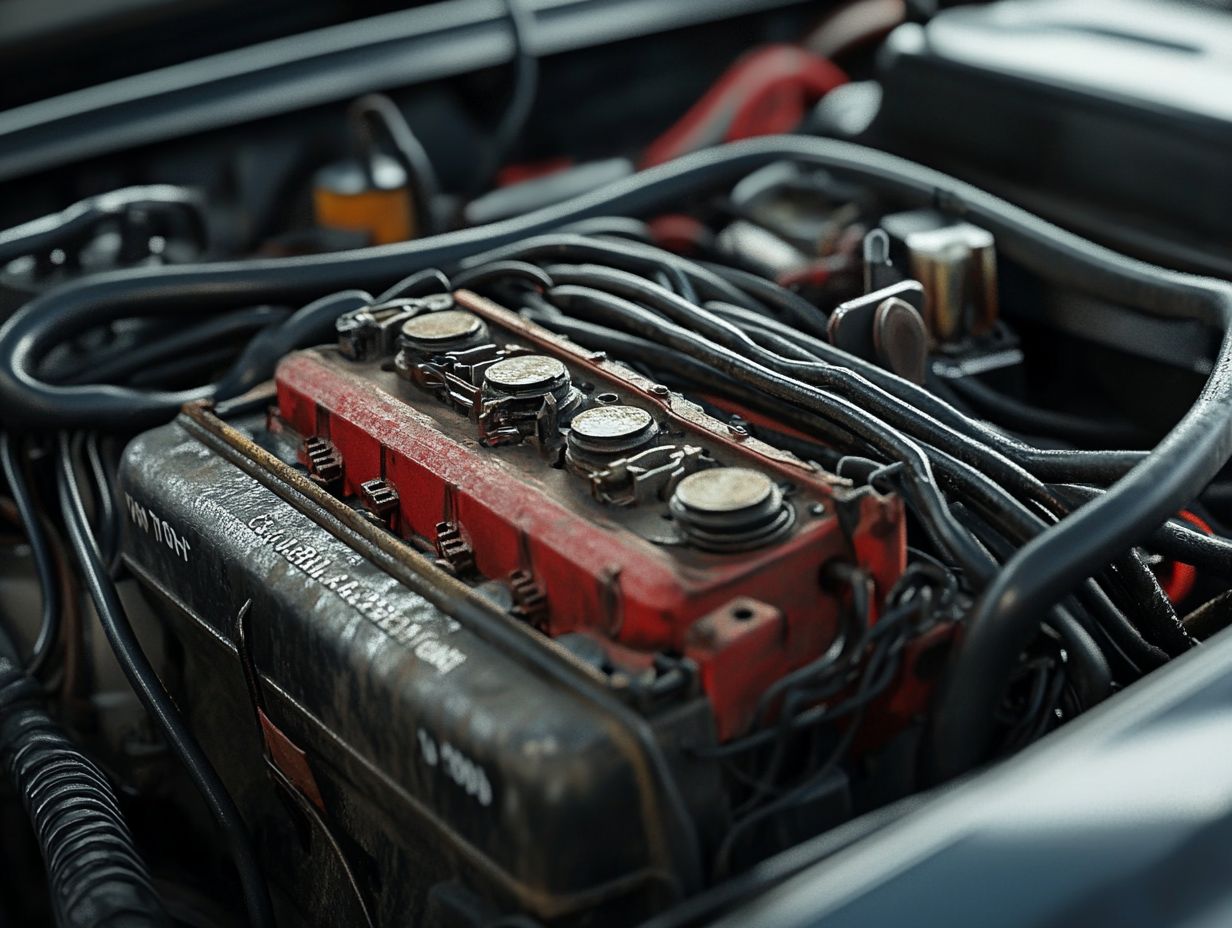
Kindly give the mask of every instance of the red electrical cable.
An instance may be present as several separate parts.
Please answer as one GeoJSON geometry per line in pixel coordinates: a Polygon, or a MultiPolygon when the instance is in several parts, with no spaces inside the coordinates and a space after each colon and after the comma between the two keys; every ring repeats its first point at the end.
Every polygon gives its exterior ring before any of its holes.
{"type": "Polygon", "coordinates": [[[810,106],[828,92],[848,80],[847,75],[830,61],[790,44],[775,44],[754,50],[740,57],[681,119],[649,145],[642,158],[641,167],[646,168],[671,160],[684,154],[727,141],[792,131],[800,124],[810,106]]]}
{"type": "MultiPolygon", "coordinates": [[[[1165,593],[1174,604],[1181,602],[1191,593],[1197,578],[1197,572],[1194,566],[1177,561],[1170,561],[1161,572],[1160,584],[1165,593]]],[[[1208,535],[1215,535],[1212,529],[1202,518],[1187,510],[1182,510],[1178,515],[1182,519],[1208,535]]]]}

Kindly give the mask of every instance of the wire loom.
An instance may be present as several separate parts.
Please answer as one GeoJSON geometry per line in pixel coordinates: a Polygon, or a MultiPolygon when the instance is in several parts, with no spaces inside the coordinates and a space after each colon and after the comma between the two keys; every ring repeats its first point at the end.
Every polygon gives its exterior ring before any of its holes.
{"type": "MultiPolygon", "coordinates": [[[[998,696],[1044,616],[1133,546],[1147,541],[1210,482],[1232,453],[1232,287],[1222,282],[1168,271],[1120,255],[1082,239],[964,183],[890,155],[841,142],[796,137],[776,137],[732,144],[689,156],[553,208],[510,221],[383,248],[315,257],[116,273],[66,286],[32,301],[0,331],[0,399],[10,420],[32,427],[133,426],[166,420],[183,401],[218,391],[144,391],[111,386],[54,386],[40,378],[40,364],[55,346],[87,329],[117,318],[234,309],[237,304],[306,302],[349,287],[383,287],[418,269],[453,265],[475,254],[583,220],[610,215],[643,216],[725,184],[778,159],[822,167],[908,205],[933,207],[979,224],[994,234],[1003,253],[1049,281],[1159,316],[1198,321],[1219,329],[1225,337],[1211,376],[1192,410],[1152,452],[1052,451],[999,442],[990,434],[971,434],[982,467],[993,450],[1043,483],[1105,484],[1108,490],[1027,538],[991,576],[964,624],[934,715],[929,757],[938,780],[958,774],[987,758],[995,740],[998,696]]],[[[967,478],[1002,500],[1010,470],[991,473],[962,460],[967,478]]],[[[932,413],[949,418],[945,402],[927,395],[918,399],[932,413]]],[[[955,431],[972,420],[949,421],[955,431]]],[[[901,383],[886,383],[891,392],[905,389],[901,383]]]]}
{"type": "Polygon", "coordinates": [[[24,802],[48,869],[52,903],[58,928],[160,928],[169,924],[120,811],[115,794],[103,773],[74,745],[39,705],[39,689],[36,683],[8,657],[0,655],[0,761],[24,802]]]}

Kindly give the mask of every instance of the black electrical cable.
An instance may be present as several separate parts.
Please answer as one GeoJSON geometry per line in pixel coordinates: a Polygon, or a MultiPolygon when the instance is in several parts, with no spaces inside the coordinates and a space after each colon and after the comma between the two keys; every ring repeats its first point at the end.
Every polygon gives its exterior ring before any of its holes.
{"type": "Polygon", "coordinates": [[[62,608],[59,577],[54,557],[30,487],[26,479],[19,453],[11,433],[7,431],[0,432],[0,462],[26,536],[41,593],[41,615],[38,632],[31,654],[25,663],[26,671],[32,676],[37,676],[43,671],[54,654],[60,635],[62,608]]]}
{"type": "MultiPolygon", "coordinates": [[[[864,653],[868,641],[882,639],[889,633],[898,633],[900,624],[914,616],[916,628],[927,628],[938,614],[948,608],[959,591],[958,582],[950,568],[918,549],[908,549],[913,559],[885,599],[886,608],[870,628],[866,623],[858,635],[850,634],[843,648],[847,656],[856,660],[837,668],[847,673],[858,669],[858,657],[864,653]],[[920,579],[926,580],[923,586],[937,590],[938,599],[920,599],[920,579]]],[[[783,736],[782,729],[764,728],[719,745],[687,746],[689,753],[696,757],[719,760],[732,757],[766,745],[783,736]]],[[[797,717],[784,713],[792,732],[816,726],[829,719],[830,706],[817,705],[797,717]]],[[[840,675],[828,681],[824,693],[815,691],[809,696],[816,701],[831,697],[850,684],[848,677],[840,675]]]]}
{"type": "Polygon", "coordinates": [[[809,363],[822,363],[821,356],[783,334],[781,330],[764,324],[765,320],[736,306],[718,301],[710,300],[700,307],[730,325],[738,328],[751,340],[763,349],[771,351],[790,361],[809,363]]]}
{"type": "Polygon", "coordinates": [[[1118,661],[1131,679],[1135,679],[1144,673],[1162,666],[1169,658],[1167,652],[1146,640],[1142,633],[1110,598],[1107,592],[1095,578],[1087,578],[1076,590],[1074,596],[1085,612],[1089,614],[1109,641],[1109,657],[1118,661]]]}
{"type": "Polygon", "coordinates": [[[533,237],[471,257],[461,262],[463,269],[510,259],[533,262],[593,262],[627,271],[653,273],[660,269],[676,268],[702,298],[723,300],[756,311],[768,311],[760,301],[727,281],[719,275],[686,258],[644,243],[587,237],[575,234],[560,233],[533,237]]]}
{"type": "MultiPolygon", "coordinates": [[[[785,425],[797,424],[816,430],[817,418],[784,409],[783,404],[761,392],[748,388],[706,364],[656,343],[620,330],[569,317],[540,299],[524,312],[526,317],[545,328],[566,336],[587,348],[606,351],[617,357],[645,361],[662,381],[674,376],[690,389],[700,389],[736,403],[752,411],[771,416],[785,425]]],[[[755,433],[772,444],[792,452],[805,459],[814,459],[824,464],[836,461],[839,454],[829,446],[803,442],[793,436],[759,425],[754,427],[755,433]]],[[[844,431],[835,431],[830,434],[837,445],[850,446],[857,439],[844,431]]]]}
{"type": "MultiPolygon", "coordinates": [[[[593,266],[576,267],[549,265],[546,271],[556,280],[595,286],[664,310],[680,322],[702,323],[701,332],[721,344],[736,349],[747,346],[737,337],[733,343],[732,330],[711,324],[707,327],[705,314],[652,282],[625,272],[593,266]]],[[[984,491],[984,510],[1000,520],[1017,513],[1019,518],[1013,527],[1018,541],[1026,541],[1043,531],[1047,525],[1031,513],[1014,506],[986,482],[971,481],[969,473],[961,475],[955,470],[956,462],[943,458],[939,463],[933,451],[934,465],[940,468],[939,473],[952,479],[966,477],[961,486],[969,491],[973,486],[984,491]]],[[[1188,647],[1189,641],[1161,594],[1143,598],[1153,638],[1166,646],[1170,654],[1188,647]]],[[[1039,502],[1048,502],[1056,515],[1067,511],[1051,494],[1035,492],[1044,488],[1027,475],[1013,468],[1011,463],[1005,460],[999,476],[1019,477],[1018,487],[1039,502]]],[[[1157,582],[1144,565],[1134,563],[1139,589],[1159,588],[1157,582]]],[[[773,346],[784,354],[800,358],[808,356],[806,352],[782,338],[773,346]]],[[[907,418],[892,419],[891,423],[920,438],[922,433],[911,426],[910,410],[899,409],[907,418]]],[[[839,390],[851,399],[863,399],[880,413],[886,408],[874,396],[839,390]]],[[[776,369],[798,370],[785,362],[784,357],[756,358],[776,369]]],[[[986,466],[997,457],[991,452],[986,455],[977,453],[967,460],[986,466]]],[[[926,437],[934,441],[946,438],[944,431],[925,432],[926,437]]],[[[804,377],[808,382],[833,387],[835,381],[804,377]]],[[[840,382],[851,375],[846,371],[836,371],[840,382]]],[[[950,442],[946,443],[950,450],[962,450],[957,448],[950,442]]],[[[1096,686],[1087,687],[1088,698],[1096,686]]],[[[1088,637],[1083,637],[1079,644],[1088,644],[1088,637]]],[[[1072,632],[1070,637],[1077,641],[1078,632],[1072,632]]]]}
{"type": "Polygon", "coordinates": [[[239,877],[250,924],[259,928],[272,928],[274,922],[270,899],[249,834],[239,812],[216,771],[186,725],[144,653],[128,621],[115,588],[95,548],[75,472],[76,443],[62,432],[58,440],[57,480],[60,504],[71,548],[111,648],[132,687],[201,796],[222,833],[239,877]]]}
{"type": "Polygon", "coordinates": [[[84,444],[86,464],[95,489],[94,493],[96,514],[97,529],[94,534],[103,563],[109,565],[113,562],[118,533],[118,523],[116,506],[111,483],[102,459],[98,432],[91,432],[86,437],[84,444]]]}
{"type": "MultiPolygon", "coordinates": [[[[692,306],[647,280],[622,271],[594,266],[548,265],[547,272],[557,280],[597,287],[663,310],[676,321],[698,323],[702,333],[724,346],[737,350],[749,347],[745,336],[717,323],[697,307],[692,306]]],[[[1025,541],[1046,529],[1046,523],[1014,501],[986,478],[932,448],[930,454],[941,475],[952,481],[962,490],[982,495],[985,510],[999,521],[1010,520],[1012,530],[1019,541],[1025,541]]],[[[801,379],[823,386],[843,386],[838,392],[879,412],[885,409],[884,397],[870,396],[869,385],[855,380],[849,371],[823,368],[818,371],[833,375],[821,379],[806,377],[801,379]]],[[[1000,473],[1017,479],[1017,486],[1036,501],[1049,503],[1055,514],[1065,513],[1065,507],[1044,491],[1029,475],[1015,469],[1011,463],[1002,459],[1000,473]]],[[[890,422],[918,438],[922,433],[910,423],[910,410],[899,408],[900,417],[890,422]]],[[[780,338],[774,347],[797,358],[807,358],[809,353],[780,338]]],[[[780,357],[754,354],[755,359],[777,371],[790,366],[780,357]]],[[[982,456],[978,450],[967,460],[987,466],[988,460],[998,461],[992,451],[982,456]]],[[[928,431],[923,434],[934,441],[946,437],[943,427],[941,431],[928,431]]],[[[1170,631],[1170,626],[1163,624],[1164,633],[1170,631]]],[[[962,436],[955,436],[961,446],[962,436]]],[[[946,442],[952,450],[955,444],[946,442]]]]}
{"type": "MultiPolygon", "coordinates": [[[[1082,704],[1087,709],[1108,697],[1113,688],[1113,676],[1107,657],[1096,642],[1088,623],[1093,625],[1094,621],[1085,610],[1076,611],[1066,602],[1057,604],[1049,610],[1045,625],[1067,645],[1071,659],[1067,669],[1082,704]]],[[[960,505],[954,507],[955,515],[1002,561],[1010,559],[1016,549],[1014,544],[1004,537],[980,514],[960,505]]]]}
{"type": "Polygon", "coordinates": [[[1037,407],[1012,397],[999,393],[973,376],[960,376],[945,379],[945,383],[964,400],[996,424],[1014,430],[1060,438],[1084,448],[1113,447],[1136,448],[1142,446],[1144,438],[1142,429],[1110,417],[1104,418],[1084,417],[1061,411],[1037,407]]]}
{"type": "Polygon", "coordinates": [[[827,564],[827,579],[832,578],[837,570],[844,570],[844,579],[851,595],[851,608],[845,611],[847,619],[831,646],[816,659],[776,679],[759,696],[756,708],[756,717],[764,722],[767,712],[785,692],[804,683],[815,682],[836,668],[842,658],[858,658],[861,654],[872,613],[869,589],[870,580],[867,573],[842,562],[827,564]]]}
{"type": "Polygon", "coordinates": [[[682,356],[653,342],[619,331],[559,314],[549,314],[537,309],[530,309],[525,313],[528,319],[550,330],[566,336],[586,347],[610,352],[617,356],[644,360],[652,366],[667,370],[673,369],[687,380],[706,389],[720,391],[726,394],[736,386],[731,379],[707,365],[692,358],[682,356]]]}
{"type": "Polygon", "coordinates": [[[131,374],[166,360],[190,356],[213,344],[258,330],[285,321],[291,310],[269,307],[253,307],[194,322],[178,331],[166,334],[143,344],[124,345],[117,349],[92,356],[89,361],[61,381],[65,384],[102,383],[123,383],[131,374]]]}
{"type": "Polygon", "coordinates": [[[688,326],[724,347],[747,355],[762,365],[813,386],[829,389],[860,405],[909,436],[944,450],[963,464],[984,472],[1025,500],[1039,504],[1057,517],[1065,515],[1069,509],[1038,480],[1000,453],[930,417],[846,367],[808,360],[807,351],[786,338],[766,333],[773,340],[773,351],[762,347],[738,326],[673,294],[649,280],[619,270],[587,265],[576,267],[549,265],[547,271],[557,282],[578,284],[601,289],[661,311],[677,324],[688,326]]]}
{"type": "MultiPolygon", "coordinates": [[[[735,822],[724,836],[716,852],[713,870],[717,876],[724,876],[729,872],[733,853],[739,842],[752,828],[807,798],[810,792],[822,783],[843,757],[860,729],[859,723],[870,696],[892,678],[882,675],[882,665],[895,650],[894,638],[887,637],[874,650],[861,677],[856,694],[849,700],[850,710],[844,705],[842,710],[854,712],[855,716],[841,733],[824,762],[812,771],[801,784],[735,822]]],[[[836,717],[838,710],[829,710],[832,717],[836,717]]]]}
{"type": "Polygon", "coordinates": [[[170,922],[153,887],[148,869],[139,855],[113,789],[102,771],[70,740],[41,704],[41,687],[20,667],[13,644],[0,630],[0,765],[24,805],[45,863],[52,911],[56,928],[169,928],[170,922]]]}
{"type": "Polygon", "coordinates": [[[783,317],[783,321],[792,323],[798,331],[821,338],[825,338],[827,315],[822,310],[794,292],[772,281],[767,280],[745,270],[705,261],[698,261],[700,266],[715,273],[751,297],[779,312],[783,317]]]}
{"type": "Polygon", "coordinates": [[[485,170],[479,172],[477,190],[488,184],[511,153],[524,132],[538,94],[539,67],[538,60],[531,47],[531,36],[535,27],[534,14],[524,0],[504,0],[514,48],[515,73],[512,94],[494,134],[490,153],[485,160],[485,170]]]}
{"type": "MultiPolygon", "coordinates": [[[[1215,535],[1209,535],[1178,519],[1170,519],[1164,523],[1141,544],[1149,550],[1224,578],[1232,578],[1232,540],[1215,535]]],[[[1071,498],[1077,504],[1086,503],[1102,495],[1103,491],[1097,488],[1077,485],[1055,486],[1056,491],[1071,498]]]]}
{"type": "Polygon", "coordinates": [[[785,696],[781,713],[776,727],[778,736],[750,794],[735,813],[736,817],[755,806],[780,776],[785,759],[793,713],[786,710],[795,691],[806,686],[816,687],[841,670],[844,663],[851,665],[858,663],[863,656],[872,614],[871,578],[864,570],[838,560],[827,565],[823,571],[823,583],[832,588],[846,587],[850,594],[851,606],[846,612],[845,629],[839,631],[830,647],[819,657],[774,681],[759,697],[754,717],[764,725],[767,711],[785,696]]]}
{"type": "Polygon", "coordinates": [[[661,278],[658,282],[663,286],[690,302],[696,304],[699,300],[696,291],[689,279],[678,266],[673,264],[663,268],[657,276],[661,278]]]}
{"type": "Polygon", "coordinates": [[[351,106],[350,115],[359,132],[360,139],[371,149],[373,143],[368,120],[374,119],[379,122],[396,152],[403,168],[407,173],[418,227],[421,235],[432,235],[439,231],[435,210],[441,191],[435,168],[425,148],[410,126],[401,109],[388,97],[381,94],[370,94],[356,100],[351,106]]]}
{"type": "Polygon", "coordinates": [[[1039,712],[1044,708],[1045,698],[1049,683],[1050,671],[1057,669],[1052,662],[1045,658],[1034,658],[1026,663],[1022,669],[1023,675],[1031,677],[1031,686],[1016,724],[1011,728],[1006,738],[1006,753],[1011,753],[1024,747],[1030,740],[1023,735],[1024,729],[1034,725],[1039,712]]]}
{"type": "Polygon", "coordinates": [[[526,262],[510,260],[475,266],[453,275],[453,288],[477,290],[490,281],[502,279],[515,278],[534,285],[542,290],[548,289],[555,284],[548,274],[539,266],[526,262]]]}
{"type": "Polygon", "coordinates": [[[297,347],[325,341],[334,336],[336,321],[340,315],[373,304],[373,298],[366,291],[350,290],[324,297],[299,309],[280,324],[262,329],[246,345],[225,376],[209,390],[213,398],[224,400],[237,396],[268,378],[281,358],[297,347]]]}
{"type": "MultiPolygon", "coordinates": [[[[654,284],[640,279],[633,279],[632,275],[618,276],[618,272],[595,269],[582,269],[591,276],[589,280],[583,275],[570,277],[569,270],[559,266],[553,265],[548,267],[548,273],[558,280],[572,280],[595,284],[594,277],[606,275],[609,282],[617,276],[628,286],[616,288],[627,296],[645,297],[654,284]]],[[[1167,645],[1170,652],[1177,653],[1178,648],[1188,647],[1189,642],[1174,615],[1169,616],[1170,610],[1158,608],[1164,602],[1159,595],[1143,600],[1143,604],[1156,607],[1161,615],[1151,623],[1158,639],[1167,645]],[[1178,637],[1173,640],[1172,630],[1178,630],[1178,637]]],[[[1145,579],[1151,587],[1158,588],[1152,577],[1142,564],[1135,564],[1138,579],[1145,579]]],[[[1071,635],[1072,641],[1076,641],[1076,648],[1080,645],[1089,645],[1089,637],[1084,634],[1080,639],[1071,635]]],[[[661,297],[658,302],[658,306],[663,307],[665,301],[661,297]]],[[[1094,648],[1083,648],[1084,652],[1090,653],[1094,648]]],[[[671,296],[664,292],[659,292],[660,297],[671,296]]],[[[717,335],[711,329],[707,334],[713,336],[717,335]]],[[[902,425],[906,428],[906,424],[896,423],[902,425]]],[[[1151,609],[1146,615],[1151,615],[1151,609]]]]}
{"type": "MultiPolygon", "coordinates": [[[[900,414],[919,424],[931,418],[966,439],[965,446],[970,454],[995,453],[997,466],[1018,471],[1013,477],[1021,492],[1045,504],[1055,515],[1062,512],[1041,481],[1026,479],[1030,466],[1020,467],[1008,459],[1031,462],[1045,473],[1064,472],[1095,478],[1114,476],[1144,456],[1138,452],[1097,452],[1044,450],[1033,448],[965,416],[938,397],[875,364],[853,356],[807,333],[814,325],[806,318],[798,329],[776,328],[763,300],[772,304],[790,291],[764,280],[759,288],[751,283],[760,279],[746,272],[718,271],[651,246],[577,241],[577,237],[542,236],[470,260],[470,264],[514,255],[523,259],[594,260],[616,265],[616,270],[649,272],[661,267],[678,267],[694,278],[708,301],[716,299],[760,316],[768,333],[817,354],[817,360],[845,372],[845,382],[850,388],[859,386],[852,374],[870,382],[867,387],[881,392],[881,406],[890,400],[897,401],[900,414]],[[732,301],[730,288],[725,296],[714,280],[738,289],[745,298],[732,301]],[[988,445],[990,452],[980,452],[971,442],[988,445]]],[[[592,269],[611,272],[611,268],[595,264],[592,269]]]]}
{"type": "Polygon", "coordinates": [[[382,292],[375,300],[375,304],[381,304],[397,298],[409,298],[433,292],[447,292],[453,288],[449,278],[437,268],[428,268],[407,275],[382,292]]]}
{"type": "Polygon", "coordinates": [[[549,290],[548,299],[574,313],[598,314],[603,319],[615,318],[643,335],[701,359],[733,377],[786,401],[813,405],[829,419],[878,448],[884,454],[906,463],[910,477],[903,490],[927,516],[924,525],[934,543],[962,566],[972,578],[989,578],[992,562],[950,513],[945,499],[934,482],[929,458],[915,442],[885,425],[864,410],[840,396],[832,396],[785,377],[730,350],[714,344],[695,333],[667,321],[636,304],[603,291],[566,284],[549,290]]]}
{"type": "Polygon", "coordinates": [[[104,221],[121,216],[131,210],[155,211],[162,209],[179,211],[188,219],[200,245],[206,246],[208,235],[201,195],[186,188],[170,185],[148,185],[122,188],[76,202],[60,212],[41,217],[0,232],[0,267],[23,255],[44,253],[78,240],[104,221]]]}
{"type": "MultiPolygon", "coordinates": [[[[994,492],[988,492],[987,484],[960,479],[965,475],[955,469],[957,463],[948,455],[935,448],[929,448],[938,476],[969,503],[982,519],[1012,541],[1020,545],[1038,536],[1047,529],[1047,524],[1016,501],[994,492]]],[[[1113,641],[1133,672],[1156,667],[1166,661],[1168,653],[1147,640],[1137,624],[1129,621],[1095,580],[1087,577],[1081,583],[1078,590],[1080,600],[1104,634],[1113,641]]],[[[1160,634],[1163,641],[1176,643],[1172,637],[1174,622],[1168,617],[1154,613],[1147,616],[1154,632],[1160,634]]],[[[1144,565],[1130,565],[1129,570],[1140,573],[1148,570],[1144,565]]],[[[1139,576],[1138,581],[1144,584],[1155,581],[1139,576]]],[[[985,535],[981,538],[986,544],[991,540],[985,535]]]]}
{"type": "Polygon", "coordinates": [[[1195,642],[1185,629],[1171,602],[1161,588],[1157,578],[1137,550],[1132,549],[1110,561],[1106,572],[1113,578],[1113,589],[1123,589],[1122,608],[1132,603],[1137,615],[1150,622],[1152,631],[1150,638],[1172,656],[1177,656],[1194,646],[1195,642]]]}

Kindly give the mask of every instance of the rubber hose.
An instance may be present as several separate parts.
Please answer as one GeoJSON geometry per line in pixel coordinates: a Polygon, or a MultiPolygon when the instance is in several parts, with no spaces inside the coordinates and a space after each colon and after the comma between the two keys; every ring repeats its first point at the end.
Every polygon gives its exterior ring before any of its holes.
{"type": "Polygon", "coordinates": [[[153,888],[148,870],[137,851],[114,792],[106,777],[71,741],[40,705],[40,688],[9,655],[0,655],[0,764],[26,808],[46,867],[52,908],[57,928],[166,928],[170,923],[153,888]]]}

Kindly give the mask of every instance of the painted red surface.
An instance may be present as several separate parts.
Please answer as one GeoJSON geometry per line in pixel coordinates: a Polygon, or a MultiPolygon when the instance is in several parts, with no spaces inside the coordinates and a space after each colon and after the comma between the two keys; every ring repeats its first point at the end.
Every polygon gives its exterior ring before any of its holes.
{"type": "MultiPolygon", "coordinates": [[[[426,407],[438,401],[406,384],[405,393],[394,397],[360,369],[318,352],[306,351],[286,357],[276,373],[280,417],[298,434],[332,440],[344,460],[344,495],[358,494],[361,483],[383,476],[399,491],[399,532],[435,541],[438,523],[457,523],[472,550],[477,573],[501,581],[522,570],[536,579],[547,600],[546,631],[552,635],[587,630],[623,651],[680,653],[695,660],[724,739],[745,730],[759,695],[771,681],[823,653],[838,632],[841,604],[821,589],[821,566],[835,557],[866,565],[883,595],[902,570],[905,546],[901,503],[867,494],[840,519],[829,480],[765,459],[736,440],[725,441],[726,462],[779,471],[792,477],[803,513],[812,506],[821,514],[803,514],[788,537],[761,550],[724,555],[654,544],[621,523],[621,515],[595,502],[571,497],[547,481],[511,466],[502,450],[448,435],[411,403],[426,407]]],[[[644,383],[618,379],[611,369],[544,338],[543,344],[595,383],[606,382],[626,395],[646,395],[644,383]]],[[[727,427],[706,417],[704,422],[683,424],[713,441],[727,427]]]]}

